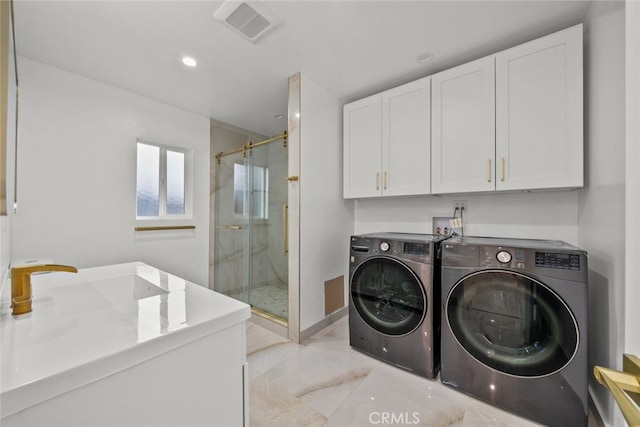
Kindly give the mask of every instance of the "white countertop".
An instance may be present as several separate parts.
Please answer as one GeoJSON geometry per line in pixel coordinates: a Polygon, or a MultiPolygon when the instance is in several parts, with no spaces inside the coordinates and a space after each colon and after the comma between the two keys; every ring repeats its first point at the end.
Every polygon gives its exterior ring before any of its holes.
{"type": "Polygon", "coordinates": [[[78,274],[58,272],[32,275],[33,312],[19,316],[12,316],[10,306],[10,279],[5,280],[0,301],[0,346],[1,350],[0,391],[0,417],[4,417],[68,391],[113,374],[202,337],[246,320],[250,317],[250,306],[142,263],[137,262],[78,270],[78,274]],[[140,294],[138,288],[143,289],[145,285],[154,292],[140,294]]]}

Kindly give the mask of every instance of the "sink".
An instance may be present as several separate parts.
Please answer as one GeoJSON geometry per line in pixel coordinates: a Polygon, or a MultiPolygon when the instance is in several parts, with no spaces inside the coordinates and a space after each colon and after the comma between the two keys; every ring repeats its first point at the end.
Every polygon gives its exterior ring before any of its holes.
{"type": "Polygon", "coordinates": [[[116,276],[50,287],[50,292],[57,313],[74,313],[91,311],[124,303],[129,303],[139,300],[167,294],[168,291],[150,282],[137,274],[129,274],[121,276],[116,276]]]}

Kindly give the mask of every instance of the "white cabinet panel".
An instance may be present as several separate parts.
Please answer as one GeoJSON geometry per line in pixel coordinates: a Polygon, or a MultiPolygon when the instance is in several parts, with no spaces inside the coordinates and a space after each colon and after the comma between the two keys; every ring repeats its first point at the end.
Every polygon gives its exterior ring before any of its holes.
{"type": "Polygon", "coordinates": [[[500,190],[579,187],[583,186],[583,128],[582,26],[579,25],[496,54],[496,148],[497,174],[496,189],[500,190]]]}
{"type": "Polygon", "coordinates": [[[344,106],[344,198],[354,198],[393,196],[422,195],[430,193],[430,78],[424,78],[351,103],[344,106]]]}
{"type": "MultiPolygon", "coordinates": [[[[186,426],[245,426],[248,392],[244,379],[246,358],[246,326],[244,321],[193,341],[120,371],[40,402],[14,414],[2,418],[0,424],[5,427],[41,426],[54,427],[81,426],[103,427],[114,426],[131,427],[146,426],[163,427],[186,426]]],[[[64,381],[75,374],[67,372],[58,373],[58,381],[64,381]]],[[[96,369],[95,364],[89,364],[82,368],[86,370],[96,369]]]]}
{"type": "Polygon", "coordinates": [[[382,156],[383,164],[382,169],[383,183],[382,196],[415,195],[430,194],[430,81],[427,77],[387,91],[382,93],[382,105],[383,109],[382,120],[382,156]]]}
{"type": "Polygon", "coordinates": [[[494,58],[491,56],[447,70],[432,76],[432,190],[433,194],[481,191],[494,190],[495,127],[495,97],[494,58]]]}
{"type": "Polygon", "coordinates": [[[381,180],[381,129],[382,125],[381,120],[381,96],[377,94],[351,103],[344,106],[344,171],[343,194],[345,198],[371,197],[380,196],[381,180]]]}

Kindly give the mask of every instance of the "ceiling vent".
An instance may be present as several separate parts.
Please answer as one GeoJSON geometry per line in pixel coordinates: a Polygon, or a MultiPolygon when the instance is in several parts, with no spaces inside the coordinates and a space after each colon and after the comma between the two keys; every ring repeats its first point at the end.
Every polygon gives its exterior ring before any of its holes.
{"type": "Polygon", "coordinates": [[[254,43],[255,43],[276,27],[282,21],[258,2],[246,2],[235,0],[227,0],[222,5],[214,14],[214,17],[232,28],[244,37],[254,43]]]}

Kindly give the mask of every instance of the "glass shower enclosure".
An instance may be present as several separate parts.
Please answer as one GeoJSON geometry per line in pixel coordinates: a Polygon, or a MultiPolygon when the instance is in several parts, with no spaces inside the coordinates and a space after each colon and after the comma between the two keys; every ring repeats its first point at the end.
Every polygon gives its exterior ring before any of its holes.
{"type": "Polygon", "coordinates": [[[288,196],[287,175],[288,162],[286,137],[244,146],[242,150],[217,155],[215,184],[214,277],[213,286],[215,290],[251,305],[254,310],[277,320],[286,322],[288,317],[287,203],[288,196]]]}

